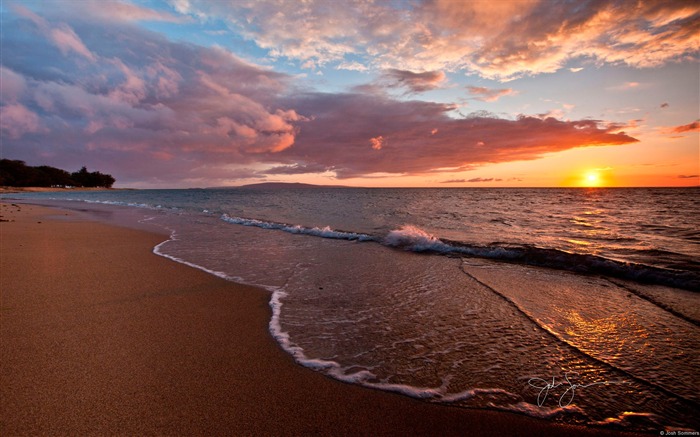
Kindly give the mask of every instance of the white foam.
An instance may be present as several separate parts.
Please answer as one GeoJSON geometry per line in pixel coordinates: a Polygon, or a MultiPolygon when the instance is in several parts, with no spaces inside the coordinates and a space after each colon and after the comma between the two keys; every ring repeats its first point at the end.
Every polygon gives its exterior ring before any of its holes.
{"type": "Polygon", "coordinates": [[[226,214],[222,214],[221,219],[226,222],[246,226],[252,226],[267,229],[279,230],[294,234],[301,234],[333,239],[338,239],[364,241],[373,241],[376,239],[369,235],[359,233],[339,231],[326,226],[322,228],[316,227],[311,228],[298,225],[289,225],[281,223],[268,222],[255,219],[250,219],[238,217],[232,217],[226,214]]]}
{"type": "Polygon", "coordinates": [[[415,251],[426,251],[447,252],[454,251],[455,248],[443,242],[438,238],[417,227],[410,225],[403,225],[400,229],[392,230],[384,239],[384,244],[393,247],[397,247],[415,251]]]}
{"type": "Polygon", "coordinates": [[[440,401],[449,403],[454,402],[471,399],[480,395],[504,395],[512,397],[516,396],[511,393],[505,390],[501,389],[492,389],[474,388],[457,393],[446,395],[440,397],[440,401]]]}
{"type": "Polygon", "coordinates": [[[162,246],[173,241],[177,241],[176,233],[173,229],[171,231],[170,237],[166,240],[160,243],[153,248],[153,253],[160,256],[170,259],[177,262],[206,272],[221,278],[232,281],[238,282],[242,282],[241,278],[233,277],[221,272],[209,269],[200,265],[196,264],[190,262],[163,252],[161,249],[162,246]]]}
{"type": "Polygon", "coordinates": [[[506,411],[520,413],[533,417],[544,419],[550,419],[565,414],[579,414],[585,416],[585,414],[583,410],[577,406],[573,405],[569,405],[564,407],[553,407],[551,408],[539,406],[525,402],[521,402],[514,405],[499,407],[501,406],[492,406],[495,408],[506,411]]]}

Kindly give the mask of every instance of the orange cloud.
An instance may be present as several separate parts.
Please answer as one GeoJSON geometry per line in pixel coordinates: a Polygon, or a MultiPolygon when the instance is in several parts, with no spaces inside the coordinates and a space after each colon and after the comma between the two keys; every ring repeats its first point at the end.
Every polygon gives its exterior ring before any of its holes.
{"type": "Polygon", "coordinates": [[[675,133],[680,133],[689,132],[700,131],[700,120],[697,120],[693,122],[686,125],[678,126],[671,129],[670,132],[675,133]]]}
{"type": "Polygon", "coordinates": [[[384,137],[380,136],[369,139],[372,149],[377,150],[381,150],[385,142],[385,141],[384,137]]]}
{"type": "MultiPolygon", "coordinates": [[[[290,166],[299,161],[322,166],[325,171],[332,171],[340,178],[359,177],[377,173],[390,174],[422,174],[471,168],[480,164],[535,159],[549,153],[579,147],[633,143],[637,140],[619,131],[621,126],[601,123],[593,120],[563,121],[553,119],[522,116],[514,120],[480,116],[456,119],[447,116],[453,106],[419,101],[400,101],[376,95],[359,94],[330,95],[319,93],[292,98],[288,104],[302,112],[309,120],[300,126],[294,145],[275,155],[264,155],[258,159],[290,166]],[[368,132],[371,138],[370,145],[377,149],[381,147],[382,154],[366,154],[368,132]],[[439,129],[439,135],[425,135],[434,129],[439,129]],[[390,136],[391,142],[384,141],[390,136]]],[[[300,167],[298,173],[306,173],[306,167],[300,167]]]]}

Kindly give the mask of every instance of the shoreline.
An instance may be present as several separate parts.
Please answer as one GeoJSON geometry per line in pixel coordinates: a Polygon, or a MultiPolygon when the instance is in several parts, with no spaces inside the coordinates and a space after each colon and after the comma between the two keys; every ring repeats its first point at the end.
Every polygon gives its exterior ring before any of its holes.
{"type": "Polygon", "coordinates": [[[258,288],[234,283],[154,254],[152,249],[164,239],[163,235],[109,225],[85,219],[70,211],[22,204],[16,207],[0,201],[2,214],[14,221],[0,223],[0,338],[0,380],[0,435],[70,434],[122,434],[371,435],[633,435],[622,431],[560,424],[507,412],[464,409],[431,403],[336,381],[299,365],[277,344],[268,330],[270,293],[258,288]]]}

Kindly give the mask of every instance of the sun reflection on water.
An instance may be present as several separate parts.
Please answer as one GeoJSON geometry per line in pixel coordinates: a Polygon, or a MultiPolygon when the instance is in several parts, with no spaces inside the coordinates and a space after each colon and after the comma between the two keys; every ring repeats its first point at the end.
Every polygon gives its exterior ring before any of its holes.
{"type": "Polygon", "coordinates": [[[628,352],[633,351],[637,353],[646,354],[653,352],[649,343],[645,341],[649,336],[648,330],[638,323],[637,318],[632,315],[619,315],[597,318],[585,317],[577,311],[567,311],[566,316],[569,323],[565,330],[566,335],[579,339],[582,343],[600,351],[606,351],[605,359],[616,359],[621,358],[623,350],[628,352]]]}

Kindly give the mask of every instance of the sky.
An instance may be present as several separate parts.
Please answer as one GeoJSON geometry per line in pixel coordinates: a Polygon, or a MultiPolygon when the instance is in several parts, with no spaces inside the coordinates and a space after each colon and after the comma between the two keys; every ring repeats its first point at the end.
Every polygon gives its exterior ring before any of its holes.
{"type": "Polygon", "coordinates": [[[296,0],[292,1],[204,0],[0,0],[0,157],[75,171],[83,166],[115,176],[116,187],[169,188],[227,186],[276,181],[335,185],[391,187],[699,186],[700,178],[700,4],[696,1],[531,0],[505,1],[296,0]]]}

